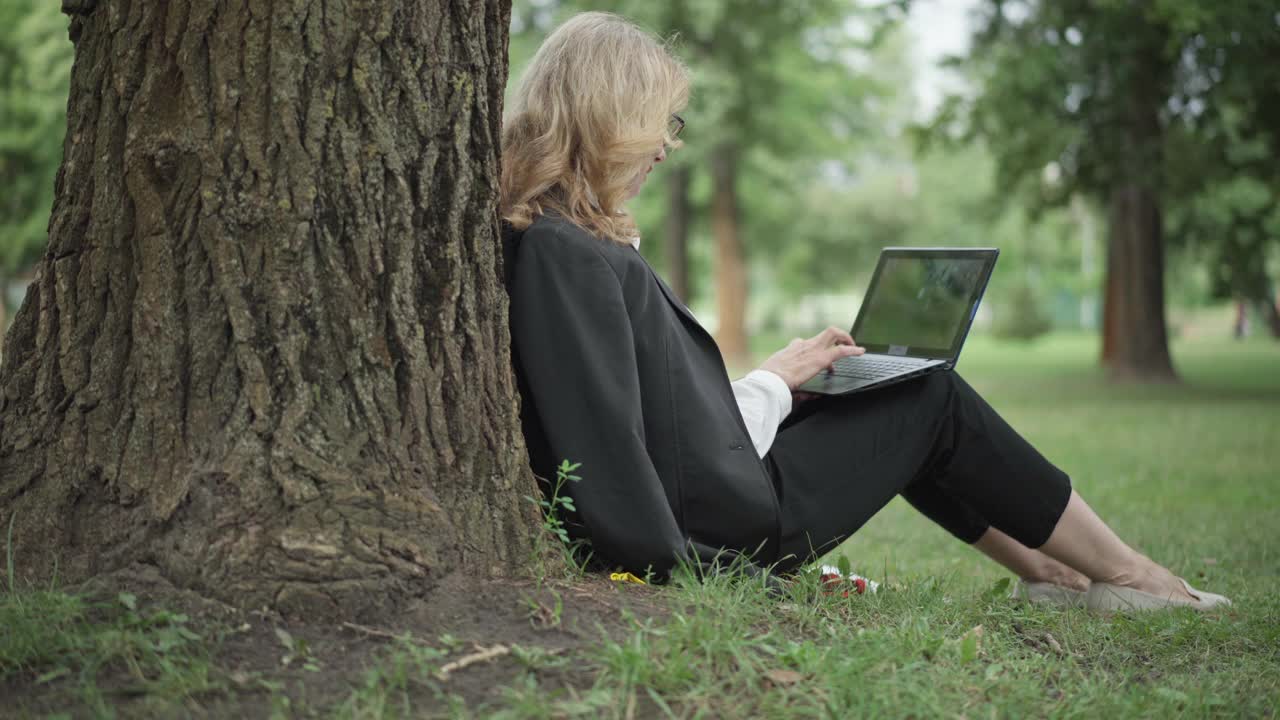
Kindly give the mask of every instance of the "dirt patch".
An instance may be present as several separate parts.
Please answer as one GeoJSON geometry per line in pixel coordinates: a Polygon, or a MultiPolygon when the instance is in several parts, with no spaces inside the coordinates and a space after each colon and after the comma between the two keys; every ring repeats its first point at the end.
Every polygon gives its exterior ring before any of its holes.
{"type": "MultiPolygon", "coordinates": [[[[428,685],[409,688],[415,711],[429,714],[444,694],[458,697],[472,710],[502,698],[503,688],[529,669],[529,655],[565,659],[551,669],[534,669],[540,681],[582,688],[594,681],[590,667],[573,660],[606,636],[621,637],[633,627],[630,619],[666,615],[662,593],[659,588],[617,583],[595,574],[576,581],[480,580],[459,576],[447,578],[427,596],[394,617],[362,618],[362,622],[314,623],[287,620],[267,610],[241,610],[168,585],[153,571],[143,568],[95,581],[81,589],[92,597],[112,599],[124,590],[137,596],[140,613],[157,607],[190,616],[189,626],[209,642],[211,672],[222,689],[199,694],[176,707],[138,693],[138,684],[125,667],[107,667],[98,673],[97,685],[106,703],[122,718],[172,716],[176,709],[188,717],[270,717],[274,711],[290,716],[328,716],[365,683],[368,669],[381,665],[408,637],[433,654],[435,665],[456,667],[428,685]]],[[[81,718],[92,715],[72,677],[38,685],[35,674],[0,682],[0,717],[28,717],[60,712],[81,718]]]]}

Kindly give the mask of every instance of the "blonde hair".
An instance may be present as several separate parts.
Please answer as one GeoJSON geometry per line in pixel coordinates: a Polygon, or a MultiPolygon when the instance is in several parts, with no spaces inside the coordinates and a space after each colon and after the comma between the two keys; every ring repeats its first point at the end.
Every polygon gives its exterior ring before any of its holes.
{"type": "Polygon", "coordinates": [[[638,235],[633,218],[623,207],[629,189],[661,145],[679,146],[668,130],[670,116],[686,105],[689,89],[688,69],[655,37],[622,17],[600,11],[575,15],[554,31],[543,43],[525,71],[503,123],[500,215],[518,229],[526,229],[536,216],[550,209],[601,237],[623,242],[638,235]]]}

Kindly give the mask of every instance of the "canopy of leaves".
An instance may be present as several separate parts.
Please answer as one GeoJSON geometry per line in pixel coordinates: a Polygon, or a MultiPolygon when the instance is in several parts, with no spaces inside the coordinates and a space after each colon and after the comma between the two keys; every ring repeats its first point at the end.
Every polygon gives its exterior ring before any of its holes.
{"type": "Polygon", "coordinates": [[[1192,247],[1212,264],[1220,285],[1267,282],[1256,277],[1268,253],[1275,253],[1280,113],[1280,10],[1266,0],[1158,0],[1154,2],[1099,1],[991,0],[983,5],[971,53],[952,62],[966,73],[977,92],[948,100],[927,138],[985,138],[996,154],[1001,188],[1019,187],[1033,208],[1065,202],[1076,191],[1104,199],[1119,182],[1136,182],[1159,193],[1175,246],[1192,247]]]}

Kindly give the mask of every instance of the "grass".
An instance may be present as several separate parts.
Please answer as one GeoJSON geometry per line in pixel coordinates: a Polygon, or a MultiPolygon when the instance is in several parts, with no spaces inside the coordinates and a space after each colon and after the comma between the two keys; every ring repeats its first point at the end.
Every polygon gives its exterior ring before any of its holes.
{"type": "MultiPolygon", "coordinates": [[[[1200,586],[1232,596],[1236,607],[1212,616],[1185,610],[1130,617],[1015,605],[1003,598],[1008,575],[896,500],[833,554],[847,557],[855,572],[888,582],[878,594],[848,597],[819,593],[817,582],[796,584],[792,598],[771,600],[750,582],[678,580],[658,594],[669,615],[631,614],[620,630],[602,628],[575,651],[512,641],[497,690],[464,698],[457,680],[440,680],[445,661],[470,651],[439,627],[429,628],[433,643],[406,637],[381,645],[360,672],[349,673],[339,701],[320,705],[290,700],[281,684],[262,679],[253,704],[285,716],[360,718],[405,717],[974,717],[1273,717],[1280,704],[1280,501],[1280,342],[1179,342],[1172,348],[1183,385],[1112,386],[1095,369],[1096,343],[1089,337],[1051,336],[1026,346],[973,337],[959,369],[1022,434],[1071,475],[1076,488],[1127,541],[1200,586]]],[[[236,694],[216,654],[217,634],[162,610],[141,611],[130,595],[98,602],[50,590],[0,593],[0,695],[6,683],[58,683],[94,716],[110,716],[116,697],[145,696],[144,716],[172,716],[208,693],[236,694]]],[[[558,616],[547,637],[563,637],[558,616]]],[[[473,683],[485,669],[465,670],[473,683]]],[[[576,597],[566,591],[567,614],[576,597]]]]}
{"type": "Polygon", "coordinates": [[[112,700],[127,697],[145,697],[147,707],[156,712],[177,712],[185,700],[222,687],[210,662],[210,641],[188,626],[189,617],[161,609],[139,610],[135,596],[123,592],[111,602],[93,601],[79,595],[53,590],[0,593],[0,681],[24,677],[37,685],[60,681],[68,686],[67,691],[77,696],[80,705],[98,717],[112,716],[112,700]],[[109,678],[109,690],[99,688],[103,677],[109,678]]]}
{"type": "Polygon", "coordinates": [[[833,554],[849,557],[857,573],[891,578],[888,590],[851,599],[802,592],[787,603],[770,601],[748,587],[722,581],[678,584],[669,591],[675,614],[661,625],[638,621],[629,638],[604,641],[593,660],[595,682],[571,695],[531,673],[510,689],[509,708],[521,707],[520,716],[832,717],[841,716],[1129,716],[1272,716],[1280,702],[1280,605],[1273,594],[1280,578],[1280,526],[1276,511],[1280,457],[1280,346],[1272,342],[1175,344],[1175,359],[1185,385],[1114,386],[1095,369],[1096,340],[1062,335],[1023,346],[976,337],[966,349],[961,371],[1015,427],[1072,476],[1075,486],[1130,543],[1197,583],[1235,598],[1235,609],[1212,617],[1185,611],[1104,618],[1077,611],[1014,606],[1002,597],[1004,573],[896,500],[833,554]]]}
{"type": "Polygon", "coordinates": [[[444,662],[447,650],[417,643],[407,636],[396,640],[392,646],[377,663],[367,669],[351,694],[334,712],[334,717],[343,720],[361,718],[403,717],[412,716],[415,695],[411,695],[412,690],[425,690],[437,701],[453,704],[442,688],[436,676],[444,662]]]}

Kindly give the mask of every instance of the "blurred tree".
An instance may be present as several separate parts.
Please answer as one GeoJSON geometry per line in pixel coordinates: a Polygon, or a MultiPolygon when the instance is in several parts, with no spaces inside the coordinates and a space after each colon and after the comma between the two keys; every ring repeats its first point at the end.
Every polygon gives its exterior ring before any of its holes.
{"type": "Polygon", "coordinates": [[[1013,287],[1008,293],[1006,300],[1007,311],[997,315],[993,330],[994,334],[999,337],[1025,341],[1034,339],[1048,332],[1051,328],[1050,321],[1042,307],[1040,298],[1029,284],[1023,282],[1013,287]]]}
{"type": "Polygon", "coordinates": [[[1274,337],[1280,338],[1280,315],[1276,307],[1275,272],[1269,265],[1280,261],[1280,67],[1280,15],[1274,4],[1237,1],[1212,5],[1212,11],[1196,18],[1195,35],[1185,51],[1180,70],[1187,78],[1185,96],[1173,98],[1177,107],[1186,107],[1188,119],[1170,124],[1171,193],[1179,200],[1170,207],[1170,236],[1174,246],[1193,253],[1209,266],[1213,297],[1232,297],[1257,308],[1274,337]]]}
{"type": "Polygon", "coordinates": [[[4,187],[0,197],[0,351],[8,314],[8,288],[13,278],[26,272],[35,263],[46,244],[49,215],[53,200],[54,179],[62,152],[62,140],[65,133],[65,114],[73,47],[67,36],[67,23],[56,4],[47,0],[8,0],[0,5],[0,187],[4,187]]]}
{"type": "Polygon", "coordinates": [[[1067,1],[1061,2],[990,0],[964,65],[979,90],[973,98],[952,97],[934,123],[935,132],[985,137],[998,157],[1002,192],[1021,188],[1034,206],[1063,203],[1078,191],[1094,196],[1109,209],[1102,362],[1117,377],[1174,380],[1164,316],[1164,201],[1197,193],[1211,174],[1201,167],[1201,180],[1190,181],[1195,171],[1178,165],[1187,158],[1168,152],[1173,127],[1181,123],[1196,143],[1215,143],[1211,127],[1225,122],[1216,106],[1232,97],[1255,119],[1240,126],[1247,136],[1262,132],[1263,118],[1274,119],[1273,97],[1276,93],[1277,15],[1273,4],[1256,0],[1067,1]]]}
{"type": "Polygon", "coordinates": [[[666,176],[667,203],[666,207],[663,255],[667,258],[668,284],[687,305],[690,301],[688,246],[692,220],[692,211],[690,194],[691,169],[686,162],[669,170],[666,176]]]}
{"type": "Polygon", "coordinates": [[[1204,191],[1171,209],[1170,238],[1173,244],[1205,265],[1209,271],[1209,293],[1215,299],[1230,299],[1255,309],[1272,336],[1280,339],[1280,316],[1273,277],[1268,264],[1280,248],[1280,204],[1276,200],[1274,179],[1269,182],[1248,170],[1241,170],[1237,177],[1213,180],[1204,191]]]}

